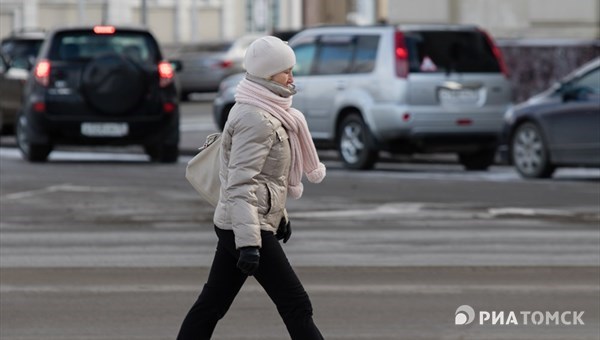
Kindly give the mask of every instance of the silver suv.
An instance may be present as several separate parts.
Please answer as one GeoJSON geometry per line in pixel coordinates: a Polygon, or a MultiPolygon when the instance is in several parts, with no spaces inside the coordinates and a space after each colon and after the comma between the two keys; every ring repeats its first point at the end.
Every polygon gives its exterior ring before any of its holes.
{"type": "MultiPolygon", "coordinates": [[[[500,52],[486,32],[475,26],[451,25],[385,25],[381,26],[342,26],[309,28],[296,35],[289,41],[297,56],[294,77],[298,92],[294,97],[294,106],[304,113],[315,141],[319,147],[336,147],[346,167],[356,169],[371,169],[376,162],[380,151],[395,153],[415,153],[448,152],[457,153],[460,161],[467,170],[485,170],[493,163],[503,124],[503,115],[512,102],[512,90],[500,52]]],[[[236,75],[224,82],[214,103],[215,120],[219,126],[223,126],[232,105],[235,86],[243,75],[236,75]]]]}

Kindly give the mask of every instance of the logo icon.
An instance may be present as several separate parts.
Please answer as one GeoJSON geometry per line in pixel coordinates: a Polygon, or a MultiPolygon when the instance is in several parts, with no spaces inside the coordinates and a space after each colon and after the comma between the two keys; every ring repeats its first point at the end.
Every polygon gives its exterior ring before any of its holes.
{"type": "Polygon", "coordinates": [[[457,308],[457,309],[455,313],[455,325],[466,325],[472,323],[475,317],[475,312],[474,310],[471,306],[467,305],[462,305],[457,308]]]}

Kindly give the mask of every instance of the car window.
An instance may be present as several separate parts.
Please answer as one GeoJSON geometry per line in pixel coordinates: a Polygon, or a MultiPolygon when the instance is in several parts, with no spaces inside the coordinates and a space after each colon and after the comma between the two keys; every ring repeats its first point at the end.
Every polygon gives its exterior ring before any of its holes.
{"type": "Polygon", "coordinates": [[[584,88],[591,91],[595,94],[600,94],[600,68],[596,68],[573,82],[572,86],[578,88],[584,88]]]}
{"type": "Polygon", "coordinates": [[[221,43],[209,43],[201,44],[186,46],[182,47],[180,51],[184,53],[205,52],[225,52],[232,47],[232,42],[223,42],[221,43]]]}
{"type": "Polygon", "coordinates": [[[379,35],[361,35],[357,36],[341,35],[324,36],[320,39],[317,51],[315,68],[313,73],[323,75],[350,73],[365,73],[372,72],[375,67],[375,63],[379,41],[379,35]]]}
{"type": "Polygon", "coordinates": [[[484,34],[477,31],[414,31],[405,33],[405,40],[409,53],[409,66],[412,73],[426,72],[431,73],[439,72],[450,73],[454,72],[463,73],[492,73],[501,72],[500,67],[484,34]]]}
{"type": "Polygon", "coordinates": [[[314,73],[319,75],[338,74],[345,73],[349,71],[352,61],[354,46],[352,42],[352,38],[348,36],[325,36],[321,39],[317,55],[317,62],[314,73]]]}
{"type": "Polygon", "coordinates": [[[299,76],[306,75],[310,74],[314,59],[315,56],[316,46],[314,43],[308,43],[293,47],[296,57],[296,64],[293,69],[293,74],[299,76]]]}
{"type": "Polygon", "coordinates": [[[126,56],[138,62],[145,63],[155,63],[158,58],[158,53],[151,37],[147,34],[134,32],[125,32],[117,34],[96,34],[89,32],[76,32],[66,32],[59,34],[57,38],[53,40],[53,44],[49,56],[51,60],[59,60],[63,61],[74,60],[88,60],[101,55],[110,54],[118,54],[126,56]]]}
{"type": "Polygon", "coordinates": [[[375,61],[377,52],[377,48],[379,43],[379,36],[375,35],[363,35],[361,36],[357,36],[355,41],[356,45],[354,60],[353,64],[350,71],[352,73],[365,73],[373,71],[375,65],[375,61]]]}
{"type": "Polygon", "coordinates": [[[28,39],[26,40],[14,40],[4,41],[0,47],[0,51],[5,61],[10,67],[24,69],[30,69],[38,53],[43,41],[41,40],[28,39]]]}

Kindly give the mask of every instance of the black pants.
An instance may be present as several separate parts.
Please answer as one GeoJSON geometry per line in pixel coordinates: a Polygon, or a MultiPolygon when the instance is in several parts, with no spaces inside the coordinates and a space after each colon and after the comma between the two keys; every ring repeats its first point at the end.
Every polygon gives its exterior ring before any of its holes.
{"type": "MultiPolygon", "coordinates": [[[[219,320],[225,315],[248,276],[242,273],[237,267],[239,253],[235,248],[234,235],[232,231],[215,228],[219,240],[208,280],[200,295],[186,316],[181,327],[177,340],[209,340],[219,320]]],[[[275,304],[293,340],[323,340],[322,336],[312,319],[312,306],[307,294],[288,261],[283,249],[273,233],[262,231],[262,247],[260,251],[260,265],[254,276],[264,289],[275,304]]],[[[247,317],[256,318],[257,323],[264,323],[259,314],[252,314],[247,317]]]]}

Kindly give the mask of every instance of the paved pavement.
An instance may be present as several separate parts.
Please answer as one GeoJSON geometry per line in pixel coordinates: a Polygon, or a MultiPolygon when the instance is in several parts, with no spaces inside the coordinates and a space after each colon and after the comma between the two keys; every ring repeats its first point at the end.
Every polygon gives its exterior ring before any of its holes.
{"type": "MultiPolygon", "coordinates": [[[[319,185],[309,185],[302,200],[291,200],[288,206],[295,226],[293,239],[284,247],[311,296],[315,310],[315,318],[328,340],[517,339],[596,340],[600,339],[600,313],[599,170],[565,169],[553,180],[523,181],[510,167],[496,166],[487,172],[466,172],[452,161],[382,162],[372,172],[345,171],[333,153],[327,153],[328,180],[319,185]],[[472,306],[475,319],[467,325],[454,324],[458,306],[472,306]],[[496,325],[478,317],[495,314],[496,325]],[[573,315],[580,316],[583,324],[572,325],[573,315]],[[523,313],[537,318],[523,320],[523,313]],[[512,322],[511,312],[520,317],[512,322]]],[[[24,163],[8,138],[3,138],[0,153],[2,207],[0,225],[0,340],[173,340],[182,319],[204,283],[215,247],[215,236],[211,229],[211,208],[202,203],[183,177],[185,164],[206,135],[214,131],[207,100],[184,104],[182,148],[185,154],[177,164],[150,164],[139,148],[114,152],[58,149],[45,164],[24,163]]],[[[250,279],[215,334],[217,340],[258,340],[287,339],[286,333],[271,302],[254,280],[250,279]]]]}
{"type": "MultiPolygon", "coordinates": [[[[598,296],[598,268],[464,267],[298,267],[297,271],[312,299],[316,321],[327,340],[423,340],[427,339],[486,340],[514,339],[519,340],[597,340],[600,334],[598,296]],[[580,325],[557,325],[554,320],[537,325],[539,312],[552,314],[567,311],[583,312],[580,325]],[[479,312],[494,312],[508,313],[515,312],[518,324],[492,325],[491,320],[479,325],[479,312]],[[455,325],[455,312],[460,305],[469,305],[477,312],[477,318],[469,325],[455,325]],[[525,326],[521,312],[537,313],[525,326]]],[[[207,268],[97,268],[1,269],[2,320],[1,340],[161,340],[174,339],[182,319],[195,298],[207,274],[207,268]]],[[[287,340],[286,332],[271,302],[254,279],[249,279],[226,316],[219,325],[214,340],[287,340]]]]}

